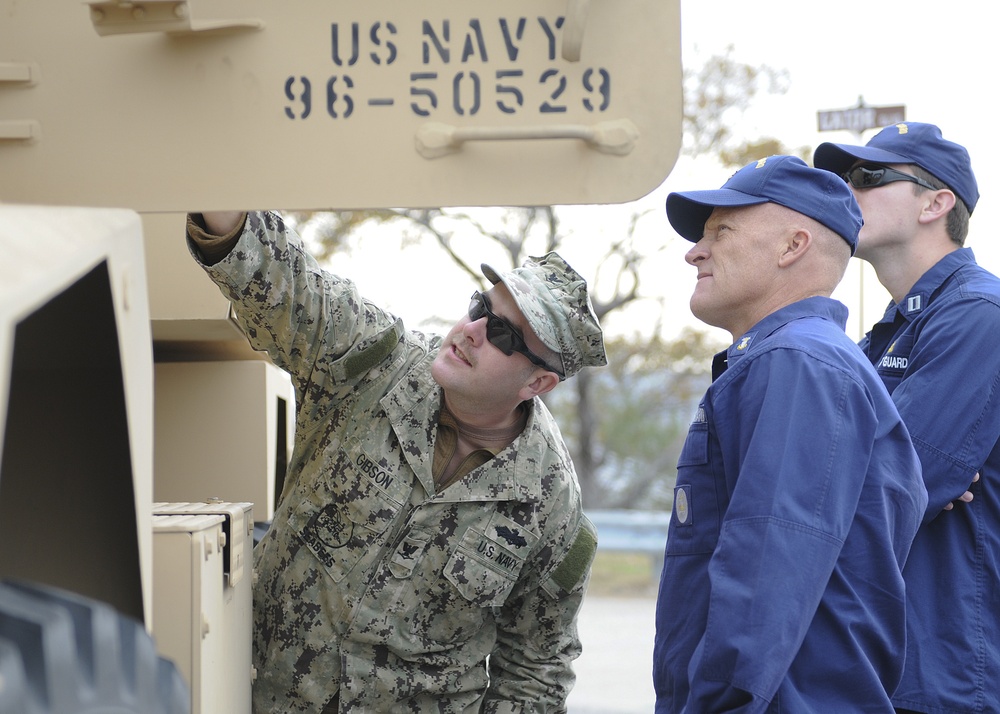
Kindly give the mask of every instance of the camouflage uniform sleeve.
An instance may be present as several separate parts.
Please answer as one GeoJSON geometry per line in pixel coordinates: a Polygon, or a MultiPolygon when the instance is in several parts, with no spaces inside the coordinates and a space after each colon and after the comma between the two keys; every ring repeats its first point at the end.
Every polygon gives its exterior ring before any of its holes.
{"type": "MultiPolygon", "coordinates": [[[[192,253],[233,305],[238,321],[255,349],[266,351],[274,362],[292,375],[301,390],[306,390],[321,357],[328,363],[345,355],[355,346],[368,340],[376,342],[394,326],[396,319],[361,298],[353,282],[324,271],[303,246],[299,237],[277,213],[247,213],[242,233],[224,258],[210,266],[194,245],[192,253]]],[[[338,376],[354,376],[339,370],[338,376]]]]}
{"type": "Polygon", "coordinates": [[[553,560],[540,578],[531,579],[502,609],[498,616],[498,640],[490,658],[490,684],[482,712],[490,714],[565,713],[567,696],[575,681],[572,664],[582,650],[577,629],[577,617],[586,589],[597,544],[597,532],[590,520],[579,510],[574,514],[575,526],[564,529],[565,536],[551,546],[555,551],[562,550],[562,557],[553,560]]]}

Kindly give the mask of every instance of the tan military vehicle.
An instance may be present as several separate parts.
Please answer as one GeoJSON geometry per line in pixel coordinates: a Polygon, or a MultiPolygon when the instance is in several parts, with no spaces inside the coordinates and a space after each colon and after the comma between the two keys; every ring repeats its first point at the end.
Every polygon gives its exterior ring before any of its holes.
{"type": "Polygon", "coordinates": [[[182,236],[186,211],[258,208],[309,209],[614,203],[637,199],[661,184],[676,160],[681,135],[680,0],[452,0],[277,3],[265,0],[93,0],[86,2],[0,1],[0,713],[100,712],[249,713],[251,552],[255,525],[271,519],[293,437],[294,398],[287,375],[253,352],[230,319],[228,305],[187,255],[182,236]]]}

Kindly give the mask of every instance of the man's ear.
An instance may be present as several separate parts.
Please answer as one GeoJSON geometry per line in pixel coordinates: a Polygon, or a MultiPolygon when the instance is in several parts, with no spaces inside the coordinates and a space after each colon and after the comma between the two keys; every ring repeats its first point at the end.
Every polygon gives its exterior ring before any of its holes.
{"type": "Polygon", "coordinates": [[[788,267],[802,257],[808,250],[813,240],[812,232],[804,228],[797,228],[789,231],[778,258],[778,263],[779,267],[788,267]]]}
{"type": "Polygon", "coordinates": [[[519,394],[523,402],[536,396],[540,396],[554,389],[560,380],[557,374],[543,368],[539,368],[532,373],[531,379],[521,390],[519,394]]]}
{"type": "Polygon", "coordinates": [[[925,191],[923,195],[928,199],[923,207],[920,215],[918,219],[920,223],[930,223],[947,215],[955,205],[957,199],[954,193],[948,189],[939,189],[935,191],[925,191]]]}

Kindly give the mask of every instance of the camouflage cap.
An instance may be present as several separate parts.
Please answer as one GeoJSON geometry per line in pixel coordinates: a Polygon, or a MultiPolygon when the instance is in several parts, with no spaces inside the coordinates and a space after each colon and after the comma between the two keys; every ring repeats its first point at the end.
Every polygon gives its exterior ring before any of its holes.
{"type": "Polygon", "coordinates": [[[507,287],[533,331],[547,347],[559,353],[563,364],[564,378],[568,378],[587,366],[602,366],[607,364],[602,331],[589,296],[585,279],[554,251],[542,257],[530,257],[523,266],[506,273],[501,273],[485,263],[480,266],[484,276],[494,284],[501,282],[507,287]]]}

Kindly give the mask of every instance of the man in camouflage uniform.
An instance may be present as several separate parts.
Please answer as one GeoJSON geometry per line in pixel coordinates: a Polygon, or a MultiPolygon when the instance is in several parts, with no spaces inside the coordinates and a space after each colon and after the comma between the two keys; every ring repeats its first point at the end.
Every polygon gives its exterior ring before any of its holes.
{"type": "Polygon", "coordinates": [[[583,367],[606,364],[601,328],[593,312],[585,281],[554,252],[503,275],[484,264],[492,289],[474,296],[469,312],[443,339],[406,331],[398,319],[363,299],[352,281],[324,272],[276,213],[221,214],[189,215],[187,232],[192,253],[230,300],[251,343],[293,376],[297,413],[295,449],[272,525],[255,551],[254,624],[254,712],[562,712],[574,678],[571,663],[581,652],[576,623],[596,545],[596,532],[582,511],[577,477],[557,426],[539,397],[583,367]]]}

